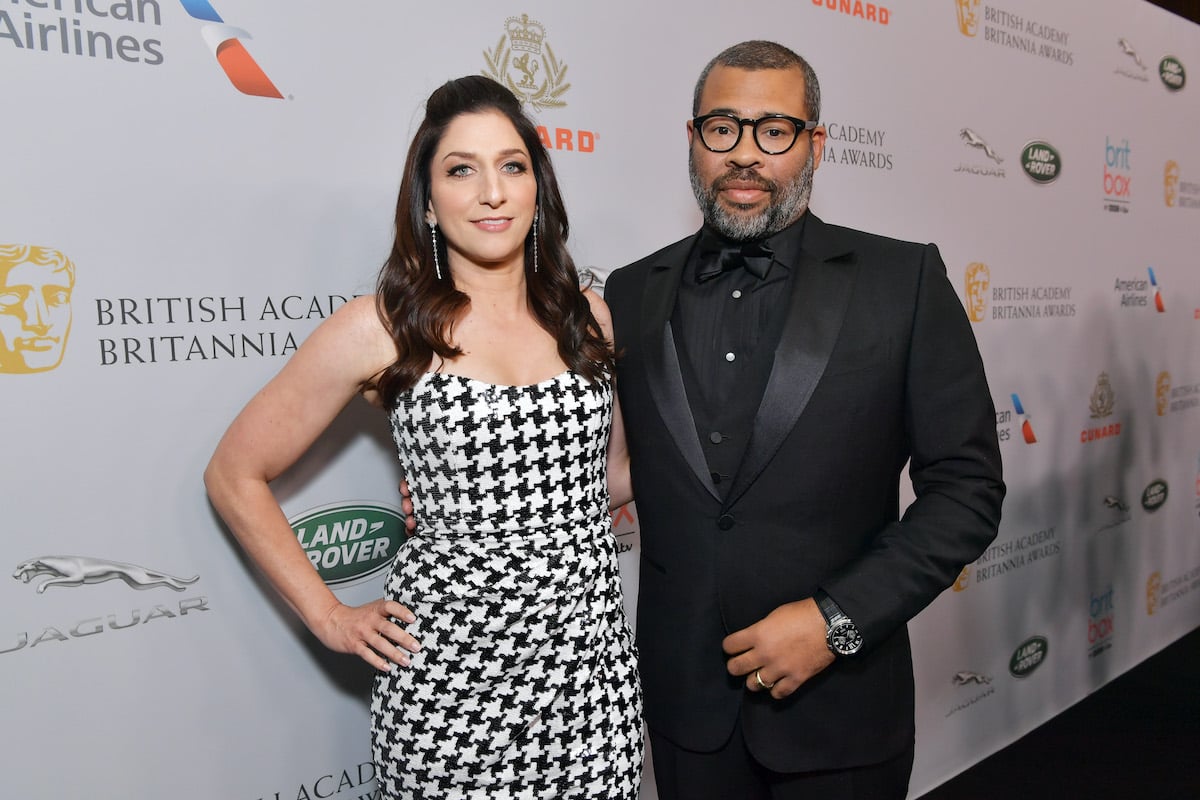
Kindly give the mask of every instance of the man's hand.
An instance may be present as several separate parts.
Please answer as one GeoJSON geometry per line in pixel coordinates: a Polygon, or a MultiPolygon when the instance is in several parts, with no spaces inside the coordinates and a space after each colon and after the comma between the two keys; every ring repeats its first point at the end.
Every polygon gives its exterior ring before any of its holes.
{"type": "Polygon", "coordinates": [[[757,623],[728,635],[723,642],[723,649],[729,657],[726,668],[734,676],[746,676],[746,689],[756,692],[769,689],[771,696],[778,700],[787,697],[809,679],[833,663],[835,657],[828,648],[825,635],[827,625],[814,600],[810,598],[778,607],[757,623]]]}

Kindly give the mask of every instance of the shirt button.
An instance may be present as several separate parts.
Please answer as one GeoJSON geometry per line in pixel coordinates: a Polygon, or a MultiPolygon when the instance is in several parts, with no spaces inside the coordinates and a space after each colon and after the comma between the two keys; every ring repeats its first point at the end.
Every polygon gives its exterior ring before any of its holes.
{"type": "Polygon", "coordinates": [[[725,360],[728,362],[733,362],[736,357],[733,352],[729,352],[725,354],[725,360]]]}
{"type": "Polygon", "coordinates": [[[709,436],[710,441],[715,444],[720,444],[724,438],[720,432],[712,432],[709,436]]]}
{"type": "Polygon", "coordinates": [[[735,520],[733,516],[729,514],[722,514],[717,521],[717,527],[723,531],[728,531],[734,526],[735,520]]]}
{"type": "Polygon", "coordinates": [[[739,289],[732,291],[732,297],[735,299],[739,299],[742,295],[742,291],[739,289]]]}

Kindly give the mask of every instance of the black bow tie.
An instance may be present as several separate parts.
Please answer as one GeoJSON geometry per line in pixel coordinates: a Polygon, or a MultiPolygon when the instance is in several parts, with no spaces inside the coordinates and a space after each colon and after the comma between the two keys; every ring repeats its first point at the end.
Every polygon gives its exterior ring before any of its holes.
{"type": "Polygon", "coordinates": [[[773,251],[761,242],[733,242],[705,229],[701,235],[698,265],[696,278],[697,282],[702,283],[718,276],[724,272],[743,268],[760,280],[765,278],[769,272],[773,261],[773,251]]]}

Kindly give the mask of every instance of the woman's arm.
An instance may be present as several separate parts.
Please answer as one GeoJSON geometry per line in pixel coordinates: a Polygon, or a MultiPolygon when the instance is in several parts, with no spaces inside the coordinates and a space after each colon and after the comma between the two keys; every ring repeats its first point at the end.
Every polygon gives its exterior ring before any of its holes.
{"type": "MultiPolygon", "coordinates": [[[[633,501],[633,495],[630,474],[630,460],[625,435],[625,431],[614,379],[613,396],[613,414],[607,450],[607,475],[610,500],[610,511],[633,501]]],[[[605,338],[611,347],[613,340],[611,315],[605,302],[594,291],[586,290],[585,294],[589,301],[593,315],[600,326],[605,338]]]]}
{"type": "Polygon", "coordinates": [[[313,633],[331,650],[356,654],[380,670],[390,671],[392,663],[408,664],[406,650],[415,652],[418,643],[388,617],[413,622],[412,612],[395,602],[380,600],[352,609],[336,599],[312,566],[268,485],[292,465],[361,389],[362,383],[394,360],[394,345],[377,317],[374,297],[359,297],[343,306],[310,335],[280,372],[247,405],[225,432],[203,476],[210,499],[241,546],[313,633]]]}

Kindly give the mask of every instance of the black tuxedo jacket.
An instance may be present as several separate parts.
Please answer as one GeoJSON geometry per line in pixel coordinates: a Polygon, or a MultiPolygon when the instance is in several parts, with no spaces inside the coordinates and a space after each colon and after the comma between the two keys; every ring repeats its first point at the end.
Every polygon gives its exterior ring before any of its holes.
{"type": "Polygon", "coordinates": [[[682,381],[670,319],[693,235],[610,275],[604,292],[614,320],[618,367],[617,384],[628,436],[641,537],[641,559],[637,630],[647,723],[681,747],[704,752],[725,743],[740,709],[747,744],[761,764],[781,772],[845,768],[881,761],[901,752],[914,738],[914,687],[906,622],[955,580],[962,566],[977,558],[996,534],[1004,491],[991,397],[972,330],[935,247],[892,240],[825,224],[810,213],[789,299],[788,316],[740,468],[723,502],[712,486],[682,381]],[[862,653],[836,662],[783,701],[745,690],[743,680],[727,674],[722,638],[759,620],[780,605],[810,597],[819,586],[829,593],[858,626],[866,640],[862,653]],[[917,500],[899,517],[898,476],[908,460],[917,500]]]}

